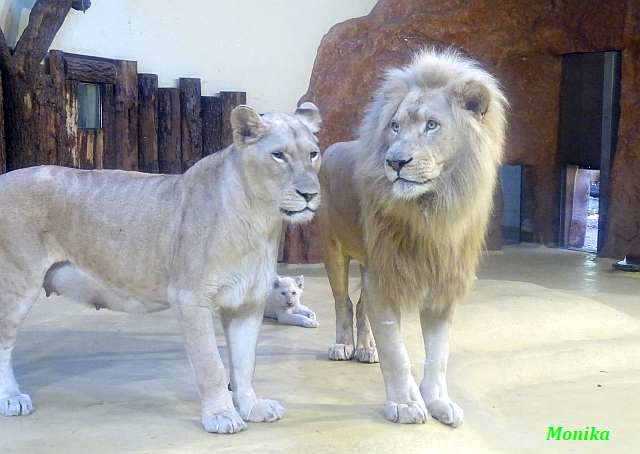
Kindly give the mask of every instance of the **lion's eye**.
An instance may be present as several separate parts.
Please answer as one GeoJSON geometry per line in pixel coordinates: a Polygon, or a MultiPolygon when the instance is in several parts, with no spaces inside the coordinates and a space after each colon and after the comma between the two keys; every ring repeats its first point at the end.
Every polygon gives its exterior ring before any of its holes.
{"type": "Polygon", "coordinates": [[[390,124],[390,127],[392,131],[396,133],[399,131],[400,127],[399,123],[397,121],[393,120],[390,124]]]}
{"type": "Polygon", "coordinates": [[[294,291],[293,290],[292,295],[296,295],[296,292],[294,291]]]}
{"type": "Polygon", "coordinates": [[[429,132],[434,131],[439,128],[440,124],[433,120],[429,120],[426,125],[426,131],[429,132]]]}
{"type": "Polygon", "coordinates": [[[282,152],[273,152],[272,155],[273,159],[278,162],[284,162],[286,161],[285,154],[282,152]]]}
{"type": "Polygon", "coordinates": [[[313,162],[319,155],[320,154],[316,151],[312,151],[310,154],[310,158],[313,162]]]}
{"type": "Polygon", "coordinates": [[[285,292],[281,292],[282,296],[283,295],[287,294],[285,292]]]}

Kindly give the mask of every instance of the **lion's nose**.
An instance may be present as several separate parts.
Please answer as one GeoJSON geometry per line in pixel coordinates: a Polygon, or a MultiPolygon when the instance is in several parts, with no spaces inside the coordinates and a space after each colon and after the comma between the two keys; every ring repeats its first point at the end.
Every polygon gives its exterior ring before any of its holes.
{"type": "Polygon", "coordinates": [[[318,195],[318,193],[316,192],[311,192],[307,193],[296,190],[296,192],[308,202],[310,201],[318,195]]]}
{"type": "Polygon", "coordinates": [[[388,160],[386,161],[389,166],[398,173],[402,168],[413,160],[413,158],[412,158],[408,160],[388,160]]]}

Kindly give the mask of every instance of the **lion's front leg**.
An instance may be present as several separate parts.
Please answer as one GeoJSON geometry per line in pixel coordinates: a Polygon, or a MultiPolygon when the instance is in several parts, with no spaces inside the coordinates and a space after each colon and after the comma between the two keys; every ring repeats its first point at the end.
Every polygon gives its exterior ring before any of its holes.
{"type": "MultiPolygon", "coordinates": [[[[202,425],[206,431],[214,433],[234,433],[246,429],[246,424],[235,409],[231,395],[227,389],[227,380],[225,370],[217,346],[215,337],[212,313],[208,306],[199,306],[189,297],[176,301],[185,341],[185,346],[194,371],[202,402],[202,425]]],[[[209,302],[201,302],[205,305],[209,302]]]]}
{"type": "Polygon", "coordinates": [[[451,400],[448,394],[446,376],[449,353],[449,337],[452,324],[453,307],[443,313],[438,313],[427,308],[421,310],[420,316],[426,355],[423,380],[420,386],[420,390],[426,405],[431,415],[442,423],[456,427],[462,423],[464,415],[463,410],[451,400]]]}
{"type": "Polygon", "coordinates": [[[256,422],[272,422],[281,418],[284,413],[284,409],[280,403],[274,400],[257,398],[252,383],[255,366],[255,357],[258,337],[263,317],[264,305],[260,304],[245,304],[240,309],[223,311],[221,314],[228,346],[231,372],[230,376],[234,403],[241,416],[245,421],[256,422]]]}
{"type": "Polygon", "coordinates": [[[384,301],[376,291],[370,288],[370,284],[366,284],[369,288],[368,312],[372,328],[376,341],[380,364],[385,385],[387,400],[384,411],[385,418],[393,422],[413,424],[418,423],[424,423],[429,416],[417,385],[411,373],[411,363],[400,332],[401,317],[399,308],[389,301],[384,301]]]}

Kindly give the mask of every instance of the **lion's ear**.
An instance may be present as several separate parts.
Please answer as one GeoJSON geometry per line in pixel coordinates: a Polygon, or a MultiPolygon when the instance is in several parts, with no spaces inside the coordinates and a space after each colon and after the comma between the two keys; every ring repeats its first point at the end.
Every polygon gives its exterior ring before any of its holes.
{"type": "Polygon", "coordinates": [[[320,130],[320,126],[322,121],[320,113],[318,107],[314,103],[310,102],[303,102],[297,109],[294,114],[302,123],[306,125],[311,132],[315,134],[320,130]]]}
{"type": "Polygon", "coordinates": [[[272,283],[273,289],[278,289],[280,285],[280,279],[281,278],[278,277],[274,278],[272,283]]]}
{"type": "Polygon", "coordinates": [[[296,276],[294,279],[297,285],[300,289],[302,289],[304,285],[304,276],[302,275],[298,275],[300,276],[296,276]]]}
{"type": "Polygon", "coordinates": [[[261,138],[266,131],[267,127],[258,113],[250,107],[245,105],[239,105],[232,110],[230,120],[232,126],[234,143],[238,146],[246,145],[254,142],[261,138]]]}
{"type": "Polygon", "coordinates": [[[481,119],[486,114],[491,100],[491,96],[489,90],[482,82],[475,80],[469,80],[460,85],[456,90],[456,96],[460,103],[462,108],[471,112],[479,118],[481,119]]]}

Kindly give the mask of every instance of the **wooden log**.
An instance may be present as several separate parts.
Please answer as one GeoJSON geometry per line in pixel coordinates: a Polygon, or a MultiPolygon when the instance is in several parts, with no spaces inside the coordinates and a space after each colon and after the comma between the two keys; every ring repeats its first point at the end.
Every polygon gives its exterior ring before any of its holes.
{"type": "Polygon", "coordinates": [[[0,72],[0,174],[5,173],[6,171],[6,153],[5,148],[4,125],[3,102],[2,75],[0,72]]]}
{"type": "Polygon", "coordinates": [[[239,92],[223,91],[219,93],[222,100],[222,139],[221,148],[225,148],[233,143],[233,136],[230,121],[230,116],[232,109],[239,105],[246,104],[246,92],[239,92]]]}
{"type": "Polygon", "coordinates": [[[68,146],[66,150],[59,150],[58,155],[59,164],[64,166],[80,168],[80,160],[78,146],[78,108],[77,93],[78,81],[66,81],[65,86],[65,103],[66,123],[65,127],[67,131],[68,139],[68,146]]]}
{"type": "Polygon", "coordinates": [[[64,59],[66,70],[66,77],[69,79],[91,83],[107,83],[114,84],[117,80],[117,70],[116,65],[111,61],[77,56],[73,56],[66,54],[64,59]]]}
{"type": "Polygon", "coordinates": [[[215,96],[202,96],[201,103],[202,130],[203,150],[203,156],[206,156],[222,149],[223,108],[222,98],[215,96]]]}
{"type": "Polygon", "coordinates": [[[200,113],[201,111],[201,83],[200,79],[194,78],[180,78],[179,82],[180,94],[181,116],[181,138],[182,160],[182,170],[185,171],[203,157],[202,146],[202,122],[200,113]]]}
{"type": "Polygon", "coordinates": [[[125,170],[138,170],[138,126],[137,121],[138,113],[137,102],[138,104],[137,63],[133,61],[117,61],[118,71],[118,77],[115,86],[115,134],[116,164],[117,168],[125,170]]]}
{"type": "Polygon", "coordinates": [[[154,74],[138,74],[138,136],[139,158],[139,170],[143,172],[154,173],[159,173],[158,154],[158,105],[157,101],[158,83],[158,76],[154,74]]]}
{"type": "Polygon", "coordinates": [[[57,105],[56,90],[52,76],[45,74],[35,74],[35,89],[31,100],[32,106],[32,116],[31,121],[38,127],[33,130],[34,136],[32,140],[37,144],[34,150],[34,165],[46,164],[57,164],[58,149],[56,140],[57,134],[57,123],[56,118],[58,109],[63,107],[57,105]]]}
{"type": "Polygon", "coordinates": [[[56,105],[59,106],[54,112],[54,118],[56,135],[57,153],[57,164],[62,165],[63,161],[69,154],[69,141],[67,129],[66,101],[65,97],[66,89],[66,81],[64,59],[64,52],[53,50],[49,52],[47,59],[49,73],[53,79],[55,93],[54,93],[56,105]]]}
{"type": "Polygon", "coordinates": [[[181,121],[180,90],[176,88],[159,88],[158,93],[158,157],[159,169],[160,173],[176,174],[180,174],[182,170],[181,139],[181,121]]]}

